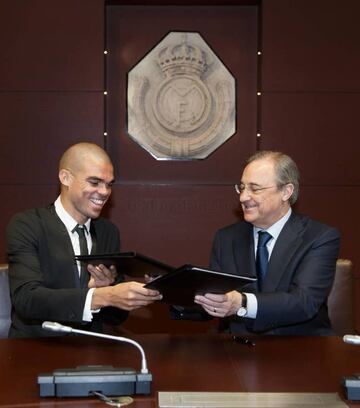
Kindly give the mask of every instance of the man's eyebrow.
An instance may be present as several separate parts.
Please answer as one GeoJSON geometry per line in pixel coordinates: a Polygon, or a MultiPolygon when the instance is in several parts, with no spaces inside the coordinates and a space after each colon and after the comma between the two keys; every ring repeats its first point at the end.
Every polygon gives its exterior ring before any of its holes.
{"type": "Polygon", "coordinates": [[[257,183],[253,182],[247,183],[243,183],[245,182],[241,181],[240,184],[244,185],[248,184],[247,185],[254,187],[252,186],[260,187],[261,185],[257,183]]]}
{"type": "Polygon", "coordinates": [[[89,177],[85,179],[88,181],[96,181],[103,182],[107,184],[113,184],[115,181],[115,179],[113,179],[108,183],[107,183],[102,179],[98,177],[94,176],[89,176],[89,177]]]}

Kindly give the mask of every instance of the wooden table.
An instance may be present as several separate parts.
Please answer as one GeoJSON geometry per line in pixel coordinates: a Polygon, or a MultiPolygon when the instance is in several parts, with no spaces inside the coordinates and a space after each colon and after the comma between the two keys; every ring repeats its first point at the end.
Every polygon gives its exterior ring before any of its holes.
{"type": "MultiPolygon", "coordinates": [[[[135,396],[135,400],[131,407],[151,408],[157,406],[157,391],[278,392],[338,392],[342,397],[341,378],[360,371],[360,347],[344,344],[340,337],[263,337],[256,339],[255,347],[234,342],[228,335],[175,335],[154,334],[133,337],[145,348],[149,368],[153,375],[153,390],[150,396],[135,396]]],[[[73,337],[32,339],[0,339],[0,407],[40,407],[44,408],[61,407],[81,408],[106,406],[105,404],[92,398],[40,398],[37,382],[37,374],[51,372],[57,368],[72,368],[79,365],[94,364],[112,365],[118,367],[134,367],[137,371],[140,367],[140,355],[137,349],[127,344],[100,339],[77,336],[73,337]]],[[[360,406],[358,402],[349,406],[360,406]]]]}

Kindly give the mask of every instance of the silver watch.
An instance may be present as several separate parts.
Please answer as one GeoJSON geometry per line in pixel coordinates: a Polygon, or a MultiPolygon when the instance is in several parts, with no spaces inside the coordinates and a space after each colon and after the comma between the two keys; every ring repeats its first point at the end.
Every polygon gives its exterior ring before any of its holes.
{"type": "Polygon", "coordinates": [[[247,298],[245,294],[243,293],[241,293],[242,297],[242,300],[241,305],[236,314],[238,315],[236,316],[242,317],[246,316],[247,312],[247,298]]]}

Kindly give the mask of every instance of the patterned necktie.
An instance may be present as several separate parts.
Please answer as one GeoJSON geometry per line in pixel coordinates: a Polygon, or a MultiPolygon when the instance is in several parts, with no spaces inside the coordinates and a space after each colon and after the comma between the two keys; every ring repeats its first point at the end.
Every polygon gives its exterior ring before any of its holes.
{"type": "MultiPolygon", "coordinates": [[[[78,224],[74,229],[73,231],[76,231],[79,237],[80,250],[80,254],[83,255],[88,255],[88,251],[87,242],[85,234],[86,228],[84,225],[80,225],[78,224]]],[[[86,266],[85,264],[81,263],[80,282],[80,287],[83,288],[87,288],[89,279],[89,275],[87,271],[86,266]]]]}
{"type": "Polygon", "coordinates": [[[268,264],[268,260],[269,254],[266,245],[272,237],[268,232],[264,231],[258,231],[258,240],[256,260],[256,265],[258,280],[258,287],[260,292],[262,289],[264,280],[267,272],[268,264]]]}

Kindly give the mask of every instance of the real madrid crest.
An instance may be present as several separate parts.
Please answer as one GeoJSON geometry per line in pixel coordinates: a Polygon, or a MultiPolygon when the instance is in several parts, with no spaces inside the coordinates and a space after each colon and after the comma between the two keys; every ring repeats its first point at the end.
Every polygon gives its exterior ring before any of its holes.
{"type": "Polygon", "coordinates": [[[204,159],[235,133],[235,80],[226,68],[198,33],[171,32],[128,73],[128,134],[158,160],[181,160],[204,159]]]}

